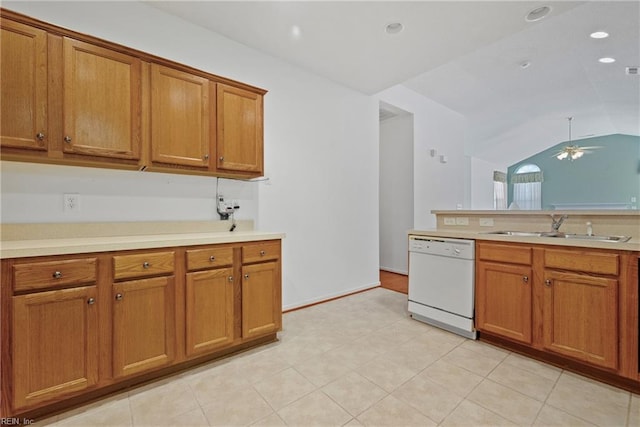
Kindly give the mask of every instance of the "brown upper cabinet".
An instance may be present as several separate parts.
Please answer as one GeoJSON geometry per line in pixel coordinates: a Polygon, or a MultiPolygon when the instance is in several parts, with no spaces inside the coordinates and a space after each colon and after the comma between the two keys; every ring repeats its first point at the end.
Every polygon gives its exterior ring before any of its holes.
{"type": "Polygon", "coordinates": [[[130,159],[139,159],[141,143],[141,61],[135,57],[65,37],[63,41],[64,69],[63,104],[64,123],[63,152],[74,153],[94,156],[130,159]]]}
{"type": "Polygon", "coordinates": [[[217,97],[217,169],[224,171],[232,171],[260,176],[263,172],[263,95],[223,84],[218,84],[217,97]]]}
{"type": "Polygon", "coordinates": [[[138,169],[174,173],[186,173],[239,178],[251,178],[263,175],[263,97],[266,91],[123,46],[71,31],[0,8],[2,33],[1,46],[2,129],[0,134],[3,160],[30,161],[98,167],[138,169]]]}
{"type": "Polygon", "coordinates": [[[27,25],[3,19],[0,23],[1,32],[0,41],[0,81],[2,106],[0,119],[2,124],[1,129],[0,142],[2,147],[11,147],[34,150],[47,150],[47,35],[45,31],[27,25]]]}
{"type": "Polygon", "coordinates": [[[151,114],[151,159],[153,163],[199,167],[207,169],[209,165],[212,138],[210,136],[213,118],[210,109],[210,86],[216,86],[206,78],[157,64],[151,64],[150,68],[151,96],[150,106],[151,114]]]}

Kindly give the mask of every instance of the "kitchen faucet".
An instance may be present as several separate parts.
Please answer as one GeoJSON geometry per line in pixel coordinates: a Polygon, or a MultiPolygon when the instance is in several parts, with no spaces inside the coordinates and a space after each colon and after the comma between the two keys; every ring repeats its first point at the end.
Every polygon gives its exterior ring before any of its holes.
{"type": "Polygon", "coordinates": [[[556,217],[552,214],[551,216],[550,214],[552,221],[552,232],[556,233],[559,232],[559,229],[563,223],[568,217],[568,215],[562,215],[560,218],[556,220],[556,217]]]}

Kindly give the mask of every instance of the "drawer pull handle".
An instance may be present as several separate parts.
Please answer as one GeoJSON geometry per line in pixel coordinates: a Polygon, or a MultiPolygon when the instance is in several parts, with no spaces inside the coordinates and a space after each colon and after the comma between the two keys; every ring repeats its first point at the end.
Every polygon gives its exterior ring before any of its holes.
{"type": "Polygon", "coordinates": [[[115,296],[115,298],[118,302],[119,301],[123,299],[123,295],[121,293],[117,293],[115,296]]]}
{"type": "Polygon", "coordinates": [[[266,254],[267,253],[263,250],[261,250],[260,253],[261,256],[265,256],[266,254]]]}
{"type": "Polygon", "coordinates": [[[64,139],[65,143],[69,143],[68,144],[72,142],[72,138],[69,136],[65,136],[64,139]]]}
{"type": "Polygon", "coordinates": [[[210,256],[209,259],[210,262],[214,262],[215,260],[215,256],[210,256]]]}
{"type": "Polygon", "coordinates": [[[552,281],[550,279],[546,279],[545,282],[545,286],[549,287],[550,285],[551,287],[552,281]]]}
{"type": "Polygon", "coordinates": [[[523,281],[525,284],[529,282],[529,277],[527,276],[523,276],[523,281]]]}
{"type": "Polygon", "coordinates": [[[224,156],[220,156],[219,159],[220,162],[223,162],[224,160],[224,156]]]}
{"type": "Polygon", "coordinates": [[[36,137],[39,141],[43,141],[45,137],[44,133],[40,132],[36,135],[36,137]]]}
{"type": "Polygon", "coordinates": [[[62,273],[59,271],[55,271],[52,276],[54,277],[52,278],[58,279],[62,278],[62,273]]]}
{"type": "Polygon", "coordinates": [[[245,274],[244,277],[245,279],[249,279],[249,274],[245,274]]]}
{"type": "Polygon", "coordinates": [[[233,282],[233,276],[229,276],[228,279],[229,282],[233,282]]]}
{"type": "Polygon", "coordinates": [[[92,298],[89,298],[87,302],[89,304],[87,305],[91,305],[95,304],[95,299],[91,297],[92,298]]]}
{"type": "Polygon", "coordinates": [[[148,269],[150,266],[149,262],[144,261],[142,265],[144,269],[148,269]]]}

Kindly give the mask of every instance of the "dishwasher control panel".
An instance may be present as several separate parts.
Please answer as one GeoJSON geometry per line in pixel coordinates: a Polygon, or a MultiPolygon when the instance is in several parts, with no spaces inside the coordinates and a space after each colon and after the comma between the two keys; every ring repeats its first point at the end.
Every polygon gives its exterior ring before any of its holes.
{"type": "Polygon", "coordinates": [[[414,252],[430,254],[465,259],[475,259],[475,241],[471,240],[444,238],[425,236],[409,235],[409,252],[414,252]]]}

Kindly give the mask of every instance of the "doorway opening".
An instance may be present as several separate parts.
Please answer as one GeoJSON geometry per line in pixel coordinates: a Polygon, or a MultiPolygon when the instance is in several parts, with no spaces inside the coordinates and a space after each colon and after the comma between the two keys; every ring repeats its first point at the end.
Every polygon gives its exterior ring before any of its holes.
{"type": "Polygon", "coordinates": [[[406,276],[408,271],[407,231],[413,228],[414,218],[414,194],[413,175],[414,119],[413,114],[384,102],[380,102],[379,111],[379,148],[380,152],[379,177],[379,222],[381,283],[384,288],[386,283],[402,283],[402,277],[396,277],[393,281],[393,276],[385,275],[383,281],[383,272],[406,276]]]}

